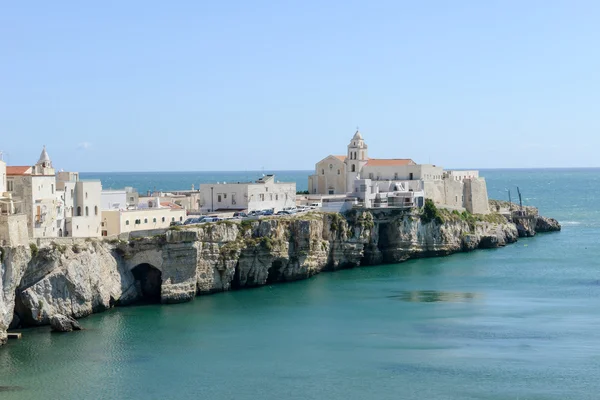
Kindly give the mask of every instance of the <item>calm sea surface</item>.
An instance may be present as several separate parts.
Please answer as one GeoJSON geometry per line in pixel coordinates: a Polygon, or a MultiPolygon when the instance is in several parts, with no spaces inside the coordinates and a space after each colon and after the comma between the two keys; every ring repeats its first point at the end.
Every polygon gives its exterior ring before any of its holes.
{"type": "MultiPolygon", "coordinates": [[[[47,328],[24,330],[24,338],[0,349],[0,388],[0,399],[267,399],[499,399],[600,399],[600,170],[484,170],[491,197],[506,198],[506,188],[521,187],[525,203],[539,206],[544,214],[560,219],[564,231],[522,240],[503,249],[480,251],[446,257],[322,274],[305,281],[201,297],[188,304],[121,308],[81,320],[86,330],[70,334],[50,334],[47,328]]],[[[234,181],[245,178],[229,173],[159,173],[155,174],[88,174],[113,183],[114,187],[135,186],[142,191],[155,187],[166,190],[189,187],[204,181],[234,181]]],[[[295,179],[305,185],[307,172],[287,172],[280,180],[295,179]]]]}

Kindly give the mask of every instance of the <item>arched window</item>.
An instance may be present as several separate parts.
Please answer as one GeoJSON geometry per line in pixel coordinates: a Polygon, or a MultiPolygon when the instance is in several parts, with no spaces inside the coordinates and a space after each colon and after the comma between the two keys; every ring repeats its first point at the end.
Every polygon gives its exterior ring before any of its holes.
{"type": "Polygon", "coordinates": [[[356,172],[356,167],[353,163],[352,166],[352,172],[356,172]]]}
{"type": "Polygon", "coordinates": [[[172,217],[172,221],[170,222],[174,222],[175,221],[175,217],[172,217]]]}
{"type": "Polygon", "coordinates": [[[180,217],[180,223],[183,219],[183,217],[180,217]]]}
{"type": "Polygon", "coordinates": [[[88,194],[89,193],[85,192],[85,199],[88,199],[88,194]]]}
{"type": "Polygon", "coordinates": [[[86,217],[89,216],[89,209],[87,205],[85,208],[85,215],[86,217]]]}
{"type": "Polygon", "coordinates": [[[125,225],[129,225],[129,220],[126,220],[125,223],[125,225]]]}
{"type": "Polygon", "coordinates": [[[82,214],[81,206],[78,206],[77,209],[77,216],[81,216],[82,215],[81,212],[82,214]]]}
{"type": "Polygon", "coordinates": [[[70,193],[71,198],[73,198],[74,194],[74,190],[72,189],[71,188],[70,193]]]}
{"type": "Polygon", "coordinates": [[[162,221],[164,224],[165,220],[165,217],[162,217],[162,221]]]}
{"type": "Polygon", "coordinates": [[[337,170],[337,175],[340,175],[341,173],[340,169],[337,170]]]}
{"type": "Polygon", "coordinates": [[[333,169],[333,165],[331,164],[329,164],[329,169],[332,170],[333,169]]]}
{"type": "Polygon", "coordinates": [[[153,223],[156,223],[157,222],[156,218],[153,218],[153,223]]]}
{"type": "Polygon", "coordinates": [[[98,213],[98,207],[96,206],[94,208],[95,214],[97,217],[98,213]]]}
{"type": "Polygon", "coordinates": [[[355,161],[357,158],[357,154],[358,153],[354,152],[354,157],[355,161]]]}
{"type": "Polygon", "coordinates": [[[148,219],[146,217],[144,220],[144,223],[148,223],[148,219]]]}
{"type": "Polygon", "coordinates": [[[326,174],[325,173],[323,168],[322,171],[322,175],[326,174]]]}

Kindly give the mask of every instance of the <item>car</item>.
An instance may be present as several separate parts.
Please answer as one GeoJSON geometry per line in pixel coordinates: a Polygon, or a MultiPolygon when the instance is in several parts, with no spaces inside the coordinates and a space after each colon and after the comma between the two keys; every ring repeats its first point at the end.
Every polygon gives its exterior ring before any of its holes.
{"type": "Polygon", "coordinates": [[[171,223],[170,221],[170,226],[180,226],[185,224],[179,221],[172,221],[171,223]]]}
{"type": "Polygon", "coordinates": [[[274,210],[272,209],[265,209],[267,210],[262,210],[262,215],[269,216],[267,215],[272,215],[274,214],[274,210]]]}
{"type": "Polygon", "coordinates": [[[244,212],[234,212],[233,217],[238,218],[243,218],[248,217],[248,214],[244,212]]]}
{"type": "Polygon", "coordinates": [[[294,212],[286,210],[281,210],[277,212],[276,215],[293,215],[294,213],[294,212]]]}
{"type": "Polygon", "coordinates": [[[263,212],[259,210],[254,210],[249,213],[249,216],[258,216],[263,215],[263,212]]]}
{"type": "Polygon", "coordinates": [[[219,219],[216,217],[212,217],[208,216],[210,217],[204,217],[202,221],[202,223],[215,222],[219,219]]]}

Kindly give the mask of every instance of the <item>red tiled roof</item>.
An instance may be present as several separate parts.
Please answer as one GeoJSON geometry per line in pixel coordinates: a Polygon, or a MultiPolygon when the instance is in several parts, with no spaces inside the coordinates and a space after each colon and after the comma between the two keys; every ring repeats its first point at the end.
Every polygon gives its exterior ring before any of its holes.
{"type": "Polygon", "coordinates": [[[370,158],[365,166],[377,167],[394,166],[398,166],[415,165],[415,162],[411,159],[376,159],[370,158]]]}
{"type": "Polygon", "coordinates": [[[6,169],[6,174],[9,175],[31,175],[31,170],[30,172],[31,167],[29,166],[7,166],[6,169]]]}
{"type": "Polygon", "coordinates": [[[345,155],[335,155],[332,157],[334,157],[338,159],[343,162],[345,161],[346,157],[345,155]]]}

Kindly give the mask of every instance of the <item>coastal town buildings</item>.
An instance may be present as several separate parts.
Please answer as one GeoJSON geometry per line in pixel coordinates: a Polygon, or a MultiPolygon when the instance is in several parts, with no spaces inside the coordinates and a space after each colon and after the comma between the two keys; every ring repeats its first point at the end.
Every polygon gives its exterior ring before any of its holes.
{"type": "Polygon", "coordinates": [[[208,212],[230,210],[245,210],[250,211],[272,209],[276,212],[287,207],[292,207],[296,205],[296,183],[287,183],[277,182],[274,175],[267,175],[253,182],[224,183],[210,184],[200,184],[200,207],[203,212],[208,212]]]}
{"type": "Polygon", "coordinates": [[[320,195],[324,197],[342,195],[359,199],[364,207],[405,207],[422,206],[426,198],[433,200],[437,205],[458,210],[466,210],[472,213],[484,214],[489,213],[486,183],[477,171],[446,171],[442,167],[430,164],[418,164],[411,159],[377,159],[369,157],[368,147],[361,133],[357,130],[348,145],[346,155],[331,155],[318,162],[315,167],[315,173],[309,177],[308,183],[310,195],[320,195]]]}

